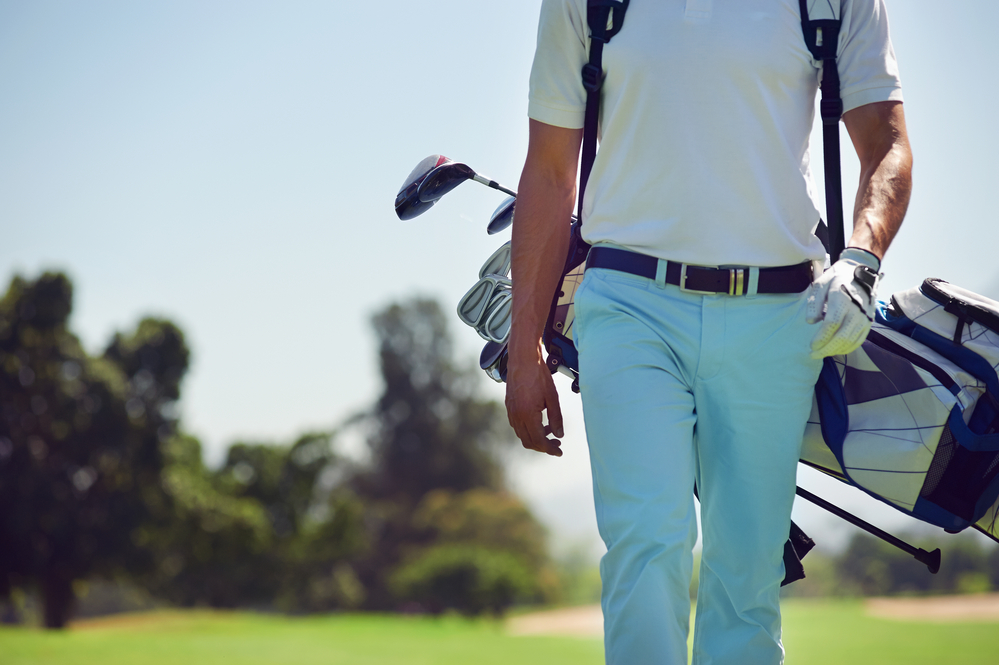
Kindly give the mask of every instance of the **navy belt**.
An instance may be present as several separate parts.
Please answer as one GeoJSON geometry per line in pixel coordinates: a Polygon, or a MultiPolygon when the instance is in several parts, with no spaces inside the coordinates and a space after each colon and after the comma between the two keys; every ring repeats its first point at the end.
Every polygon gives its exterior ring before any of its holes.
{"type": "MultiPolygon", "coordinates": [[[[723,268],[704,267],[667,261],[665,273],[665,282],[679,287],[685,291],[714,294],[745,295],[752,292],[751,285],[752,278],[759,274],[755,292],[762,294],[787,294],[804,292],[812,282],[812,263],[808,262],[789,266],[758,268],[741,267],[723,268]]],[[[656,280],[659,263],[658,258],[626,250],[608,247],[593,247],[589,252],[586,263],[586,268],[605,268],[632,274],[656,280]]]]}

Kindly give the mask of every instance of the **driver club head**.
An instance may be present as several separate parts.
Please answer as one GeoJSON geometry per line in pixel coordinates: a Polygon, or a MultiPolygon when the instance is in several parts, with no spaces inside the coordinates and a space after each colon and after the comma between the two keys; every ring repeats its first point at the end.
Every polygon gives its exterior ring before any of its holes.
{"type": "Polygon", "coordinates": [[[418,216],[430,208],[436,203],[436,199],[425,201],[420,198],[420,188],[430,174],[437,168],[451,161],[442,155],[431,155],[420,162],[413,170],[404,182],[395,199],[395,211],[400,220],[409,220],[418,216]]]}
{"type": "Polygon", "coordinates": [[[510,196],[501,203],[493,213],[487,226],[487,234],[493,235],[507,228],[512,224],[513,220],[516,197],[510,196]]]}
{"type": "Polygon", "coordinates": [[[418,190],[420,201],[426,203],[435,202],[464,182],[475,177],[475,171],[463,163],[447,160],[434,168],[425,178],[419,186],[418,190]]]}

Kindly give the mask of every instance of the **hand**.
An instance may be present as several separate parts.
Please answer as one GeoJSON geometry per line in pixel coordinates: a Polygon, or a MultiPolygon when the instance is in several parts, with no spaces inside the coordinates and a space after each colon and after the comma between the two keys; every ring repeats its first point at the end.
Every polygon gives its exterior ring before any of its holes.
{"type": "Polygon", "coordinates": [[[562,454],[559,438],[564,437],[562,415],[560,409],[558,394],[551,374],[541,357],[539,349],[537,358],[523,363],[514,363],[511,357],[507,378],[506,405],[510,424],[525,448],[561,458],[562,454]],[[543,425],[541,413],[547,409],[549,425],[543,425]],[[555,438],[551,439],[547,438],[547,434],[553,434],[555,438]]]}
{"type": "Polygon", "coordinates": [[[822,322],[811,343],[812,357],[816,359],[834,355],[845,355],[860,347],[870,330],[873,321],[876,299],[876,287],[881,276],[878,272],[881,263],[874,254],[858,248],[848,247],[841,253],[841,258],[815,281],[810,288],[807,306],[807,321],[811,324],[822,322]]]}

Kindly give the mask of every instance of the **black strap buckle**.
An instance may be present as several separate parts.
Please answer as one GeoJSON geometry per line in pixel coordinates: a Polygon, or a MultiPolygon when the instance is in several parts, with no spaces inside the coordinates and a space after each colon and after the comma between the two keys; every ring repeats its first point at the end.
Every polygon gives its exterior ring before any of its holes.
{"type": "Polygon", "coordinates": [[[823,61],[829,59],[835,59],[837,55],[839,34],[841,24],[840,20],[822,19],[808,20],[803,22],[803,28],[806,45],[816,60],[823,61]],[[819,41],[819,35],[821,35],[821,45],[819,41]]]}
{"type": "Polygon", "coordinates": [[[842,117],[844,105],[841,98],[837,97],[831,99],[823,98],[820,102],[820,114],[824,124],[837,124],[842,117]]]}
{"type": "Polygon", "coordinates": [[[589,92],[594,93],[601,89],[603,80],[603,74],[600,68],[590,62],[582,68],[582,79],[584,88],[589,92]]]}

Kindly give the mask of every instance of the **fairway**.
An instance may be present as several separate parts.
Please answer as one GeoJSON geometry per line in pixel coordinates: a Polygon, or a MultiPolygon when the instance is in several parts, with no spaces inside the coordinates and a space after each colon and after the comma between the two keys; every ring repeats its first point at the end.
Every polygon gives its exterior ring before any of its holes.
{"type": "MultiPolygon", "coordinates": [[[[181,611],[118,616],[79,624],[61,634],[30,629],[0,628],[0,662],[4,665],[205,665],[229,661],[247,665],[278,663],[285,665],[365,665],[388,664],[445,665],[473,663],[530,665],[595,664],[603,662],[601,640],[594,637],[517,637],[506,634],[503,624],[491,621],[369,615],[347,615],[297,618],[241,613],[181,611]]],[[[861,600],[832,600],[812,601],[796,599],[785,601],[785,640],[790,665],[874,664],[879,665],[995,665],[999,660],[995,621],[939,623],[869,617],[861,600]]]]}
{"type": "Polygon", "coordinates": [[[948,622],[902,620],[874,617],[865,612],[862,600],[813,600],[795,599],[782,602],[784,618],[784,641],[789,665],[862,665],[995,665],[999,662],[999,624],[995,620],[948,622]]]}
{"type": "Polygon", "coordinates": [[[457,618],[432,619],[415,617],[353,615],[293,618],[242,613],[195,612],[158,612],[82,623],[62,634],[9,628],[0,628],[0,663],[6,665],[203,665],[225,663],[244,665],[375,665],[379,664],[454,665],[473,663],[503,665],[537,663],[548,665],[602,663],[602,644],[600,640],[551,637],[514,638],[504,634],[502,624],[489,621],[468,621],[457,618]]]}

